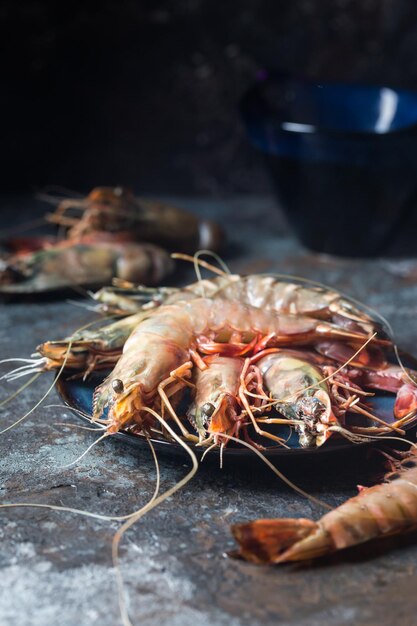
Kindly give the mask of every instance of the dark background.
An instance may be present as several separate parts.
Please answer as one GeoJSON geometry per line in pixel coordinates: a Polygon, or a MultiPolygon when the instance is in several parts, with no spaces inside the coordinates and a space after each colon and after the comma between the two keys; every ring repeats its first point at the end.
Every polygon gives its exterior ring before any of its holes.
{"type": "Polygon", "coordinates": [[[236,112],[239,99],[265,66],[319,79],[334,79],[417,87],[417,4],[412,0],[241,0],[234,2],[207,0],[102,0],[95,2],[4,1],[1,8],[1,34],[3,64],[0,167],[3,191],[34,190],[51,183],[82,191],[98,184],[127,184],[145,192],[222,195],[231,192],[269,192],[270,184],[259,157],[247,144],[236,112]]]}

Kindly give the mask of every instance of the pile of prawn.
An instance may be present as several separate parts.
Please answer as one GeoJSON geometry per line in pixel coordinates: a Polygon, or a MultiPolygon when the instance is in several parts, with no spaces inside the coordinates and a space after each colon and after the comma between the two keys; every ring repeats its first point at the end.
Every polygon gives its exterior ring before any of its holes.
{"type": "MultiPolygon", "coordinates": [[[[279,424],[298,434],[300,447],[318,448],[331,438],[345,437],[357,443],[387,434],[400,439],[417,417],[417,373],[403,366],[387,325],[364,307],[336,291],[320,285],[269,275],[236,276],[197,260],[217,274],[216,278],[199,280],[182,288],[146,288],[118,280],[114,288],[103,289],[93,295],[95,308],[113,318],[98,329],[87,327],[64,339],[43,342],[33,357],[2,377],[8,380],[55,370],[60,375],[86,378],[99,370],[106,376],[95,391],[91,418],[104,432],[99,440],[123,430],[145,436],[149,442],[156,435],[175,440],[189,453],[193,466],[189,473],[166,493],[158,496],[159,482],[151,502],[129,516],[115,536],[112,555],[117,566],[118,548],[123,533],[141,516],[188,482],[197,471],[197,460],[190,442],[208,451],[217,446],[222,450],[230,442],[251,448],[283,479],[283,475],[261,454],[265,444],[286,447],[286,438],[272,428],[279,424]],[[376,415],[367,401],[378,389],[395,395],[392,420],[376,415]],[[397,364],[392,362],[392,352],[398,356],[397,364]],[[348,421],[351,415],[364,419],[348,421]]],[[[406,453],[386,482],[365,490],[316,522],[304,519],[260,520],[233,525],[232,531],[239,545],[239,556],[257,563],[279,563],[316,558],[382,536],[417,529],[417,452],[406,453]]],[[[130,625],[123,599],[120,571],[118,575],[123,622],[130,625]]]]}
{"type": "Polygon", "coordinates": [[[320,447],[332,436],[346,436],[352,440],[389,433],[403,435],[417,415],[417,373],[390,362],[387,355],[394,346],[383,326],[363,309],[336,291],[321,286],[292,282],[268,275],[234,276],[211,266],[218,276],[178,288],[159,288],[154,290],[118,283],[120,287],[102,290],[94,295],[98,308],[119,317],[98,330],[85,329],[63,340],[48,341],[38,346],[35,358],[5,376],[12,379],[36,372],[65,369],[72,376],[86,377],[96,370],[112,370],[94,392],[92,419],[103,424],[110,435],[122,429],[139,434],[168,436],[155,418],[155,413],[172,421],[182,437],[201,446],[225,446],[231,437],[245,441],[261,450],[266,440],[286,448],[285,438],[276,434],[271,426],[283,425],[298,433],[300,447],[320,447]],[[367,401],[376,389],[396,394],[392,420],[387,421],[373,412],[367,401]],[[363,420],[349,422],[350,415],[360,416],[363,420]]]}

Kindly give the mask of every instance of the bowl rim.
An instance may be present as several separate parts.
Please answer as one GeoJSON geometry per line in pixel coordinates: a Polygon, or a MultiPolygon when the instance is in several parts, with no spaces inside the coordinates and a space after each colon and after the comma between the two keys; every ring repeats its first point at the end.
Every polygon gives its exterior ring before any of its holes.
{"type": "Polygon", "coordinates": [[[417,130],[417,90],[400,88],[396,86],[385,84],[350,82],[331,80],[321,81],[278,72],[265,72],[258,79],[246,92],[242,97],[239,106],[240,113],[245,123],[263,128],[267,127],[284,136],[295,138],[321,136],[327,136],[337,138],[364,139],[376,141],[381,141],[389,137],[395,137],[409,135],[411,131],[417,130]],[[283,118],[279,118],[276,112],[269,108],[261,92],[262,87],[266,86],[270,83],[306,86],[314,90],[318,88],[335,88],[373,92],[380,92],[385,89],[401,97],[401,95],[415,98],[416,106],[416,121],[397,128],[377,131],[371,128],[367,129],[345,129],[305,123],[289,122],[283,118]],[[256,101],[263,106],[255,114],[251,109],[256,101]]]}

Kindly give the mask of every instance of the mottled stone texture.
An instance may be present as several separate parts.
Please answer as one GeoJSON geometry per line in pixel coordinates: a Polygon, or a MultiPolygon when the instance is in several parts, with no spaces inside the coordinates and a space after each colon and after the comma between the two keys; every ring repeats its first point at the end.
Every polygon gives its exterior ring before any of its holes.
{"type": "MultiPolygon", "coordinates": [[[[128,533],[121,547],[121,565],[128,595],[129,612],[135,626],[249,626],[298,625],[410,626],[416,621],[417,549],[414,538],[391,541],[389,545],[363,547],[342,558],[332,558],[313,567],[264,568],[223,557],[234,546],[229,531],[230,523],[259,516],[320,516],[322,510],[286,488],[257,461],[232,468],[226,452],[222,471],[208,458],[191,484],[136,524],[128,533]]],[[[56,626],[114,626],[120,623],[114,574],[111,567],[110,542],[117,525],[44,509],[15,509],[1,511],[0,535],[0,626],[56,626]]],[[[151,453],[145,448],[132,448],[112,439],[104,441],[74,467],[66,468],[98,435],[76,428],[82,423],[65,408],[43,406],[35,410],[24,423],[0,436],[0,501],[60,504],[108,514],[123,514],[141,506],[153,493],[155,474],[151,453]]],[[[234,272],[271,271],[294,273],[330,283],[375,307],[390,319],[402,347],[416,352],[417,266],[415,262],[345,261],[306,254],[286,233],[270,198],[237,199],[233,202],[187,201],[177,198],[177,203],[192,207],[201,213],[221,216],[230,237],[226,255],[234,272]],[[233,215],[240,214],[239,228],[233,215]]],[[[90,314],[64,301],[3,304],[1,308],[1,358],[29,355],[40,341],[62,337],[90,319],[90,314]]],[[[334,506],[355,493],[356,484],[370,484],[381,469],[381,456],[362,454],[360,458],[349,456],[319,464],[312,462],[283,470],[303,488],[334,506]]],[[[53,381],[47,374],[1,410],[1,427],[5,427],[31,408],[53,381]]],[[[187,472],[187,462],[161,455],[162,489],[166,489],[187,472]]],[[[1,400],[16,387],[7,385],[2,388],[1,400]]],[[[44,404],[60,402],[53,392],[44,404]]]]}
{"type": "Polygon", "coordinates": [[[138,190],[158,190],[167,193],[215,193],[231,191],[269,191],[269,183],[258,156],[248,146],[237,115],[238,100],[264,66],[314,78],[381,83],[417,88],[417,8],[414,0],[246,0],[223,2],[208,0],[110,0],[94,3],[68,1],[53,3],[42,0],[4,0],[1,11],[1,40],[4,47],[1,103],[4,108],[0,160],[3,182],[13,189],[55,183],[82,190],[103,181],[136,186],[138,190]]]}

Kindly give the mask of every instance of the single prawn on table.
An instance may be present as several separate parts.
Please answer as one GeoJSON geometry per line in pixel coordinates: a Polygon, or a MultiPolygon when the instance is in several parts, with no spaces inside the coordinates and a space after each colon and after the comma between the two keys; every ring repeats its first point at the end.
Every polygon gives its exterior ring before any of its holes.
{"type": "Polygon", "coordinates": [[[328,513],[316,522],[309,519],[261,519],[232,526],[232,532],[239,545],[239,555],[252,562],[275,564],[310,560],[328,555],[372,540],[417,530],[417,455],[415,447],[412,452],[405,454],[394,472],[387,475],[386,482],[369,488],[361,487],[359,494],[328,513]]]}
{"type": "Polygon", "coordinates": [[[203,280],[180,289],[121,288],[97,294],[96,300],[127,316],[99,330],[87,330],[61,341],[48,341],[41,345],[35,359],[5,376],[11,379],[30,373],[65,367],[73,375],[87,376],[95,370],[115,367],[94,393],[93,420],[103,420],[110,434],[124,428],[147,435],[158,428],[156,414],[174,422],[182,436],[203,446],[226,445],[230,435],[245,440],[262,448],[267,439],[284,447],[284,438],[273,431],[276,424],[283,424],[298,432],[301,447],[318,447],[331,437],[345,436],[352,439],[389,433],[404,436],[404,428],[415,420],[417,408],[416,374],[392,364],[387,355],[394,345],[378,321],[360,307],[334,290],[305,283],[297,283],[270,276],[239,276],[217,271],[221,275],[211,280],[203,280]],[[389,422],[374,412],[367,402],[374,389],[383,389],[396,394],[393,419],[389,422]],[[363,423],[350,423],[346,417],[353,414],[363,417],[363,423]],[[150,295],[150,300],[144,304],[142,297],[150,295]]]}
{"type": "Polygon", "coordinates": [[[22,252],[0,259],[0,294],[19,295],[58,291],[67,288],[91,288],[111,283],[113,278],[142,282],[148,285],[156,285],[172,271],[173,263],[166,251],[152,244],[143,244],[128,240],[124,236],[103,233],[93,236],[86,236],[75,241],[63,240],[33,251],[22,252]]]}
{"type": "Polygon", "coordinates": [[[84,198],[67,198],[61,201],[54,212],[47,216],[47,220],[68,229],[67,238],[76,241],[83,237],[93,235],[98,232],[127,233],[136,241],[155,243],[169,250],[180,250],[192,252],[202,248],[218,250],[224,237],[221,228],[213,221],[199,218],[194,214],[162,201],[136,197],[130,189],[119,187],[96,187],[84,198]]]}

